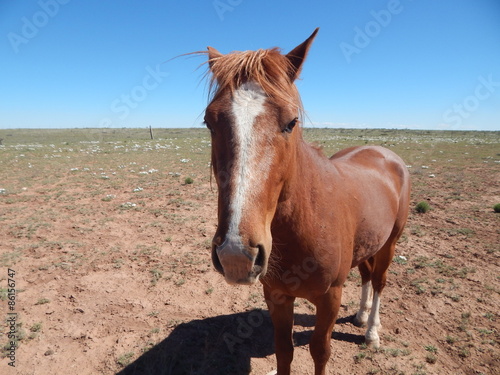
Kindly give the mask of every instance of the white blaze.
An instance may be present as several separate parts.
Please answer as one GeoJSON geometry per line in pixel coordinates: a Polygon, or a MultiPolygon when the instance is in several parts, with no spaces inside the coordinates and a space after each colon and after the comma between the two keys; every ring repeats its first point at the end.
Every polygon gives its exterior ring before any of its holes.
{"type": "Polygon", "coordinates": [[[258,140],[259,136],[254,128],[255,119],[264,111],[264,104],[266,99],[266,95],[258,84],[252,82],[248,82],[240,86],[234,93],[232,101],[232,112],[234,120],[234,140],[235,156],[233,174],[233,183],[234,188],[230,206],[231,211],[228,232],[228,237],[239,238],[239,227],[242,217],[245,205],[251,197],[253,189],[260,185],[256,179],[256,175],[265,180],[267,176],[270,161],[269,157],[258,158],[259,154],[265,152],[260,147],[265,146],[258,140]]]}

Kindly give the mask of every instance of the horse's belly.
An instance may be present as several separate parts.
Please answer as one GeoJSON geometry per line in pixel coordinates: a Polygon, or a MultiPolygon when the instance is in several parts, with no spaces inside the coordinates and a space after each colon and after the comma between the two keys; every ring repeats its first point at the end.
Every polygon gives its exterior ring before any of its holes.
{"type": "Polygon", "coordinates": [[[356,266],[369,258],[379,251],[389,238],[391,231],[392,227],[385,231],[372,232],[368,232],[362,233],[356,237],[354,242],[353,257],[352,261],[351,268],[356,266]]]}

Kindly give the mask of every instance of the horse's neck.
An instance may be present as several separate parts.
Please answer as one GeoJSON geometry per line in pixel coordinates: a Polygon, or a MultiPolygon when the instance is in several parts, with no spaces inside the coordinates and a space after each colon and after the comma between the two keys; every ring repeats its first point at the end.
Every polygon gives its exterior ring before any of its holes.
{"type": "Polygon", "coordinates": [[[315,205],[314,197],[323,193],[325,188],[324,184],[325,168],[329,167],[330,163],[324,155],[318,150],[302,139],[299,139],[296,151],[296,159],[291,168],[294,168],[290,178],[286,183],[286,187],[285,198],[278,207],[277,215],[281,215],[287,221],[302,221],[307,217],[314,218],[317,208],[315,205]]]}

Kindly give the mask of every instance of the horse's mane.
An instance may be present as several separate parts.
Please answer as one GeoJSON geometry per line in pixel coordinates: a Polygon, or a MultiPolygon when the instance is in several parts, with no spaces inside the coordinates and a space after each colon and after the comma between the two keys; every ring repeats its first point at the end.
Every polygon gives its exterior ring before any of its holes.
{"type": "Polygon", "coordinates": [[[294,84],[290,82],[289,77],[294,69],[289,59],[284,55],[280,53],[280,49],[276,48],[270,49],[261,49],[254,51],[234,52],[209,59],[210,71],[212,73],[209,80],[209,94],[212,99],[216,98],[219,94],[228,90],[231,94],[242,84],[246,82],[252,81],[260,85],[264,92],[270,97],[287,102],[287,103],[298,107],[299,111],[302,112],[302,106],[299,94],[294,84]]]}

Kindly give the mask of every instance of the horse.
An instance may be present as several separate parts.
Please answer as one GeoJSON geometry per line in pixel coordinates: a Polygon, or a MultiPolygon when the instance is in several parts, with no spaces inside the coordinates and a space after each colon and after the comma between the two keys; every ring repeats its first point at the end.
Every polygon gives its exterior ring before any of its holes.
{"type": "Polygon", "coordinates": [[[408,170],[401,158],[388,149],[377,146],[363,146],[347,148],[327,158],[319,148],[304,141],[302,127],[303,107],[295,84],[318,28],[304,42],[285,55],[277,48],[223,54],[211,46],[204,52],[207,56],[209,83],[209,103],[205,110],[204,122],[211,134],[211,164],[218,189],[218,224],[212,243],[212,263],[229,284],[252,284],[261,282],[274,329],[277,375],[290,374],[294,348],[292,337],[295,298],[305,298],[316,306],[316,321],[309,345],[316,375],[324,375],[331,352],[331,336],[340,306],[342,289],[351,268],[358,266],[362,281],[360,308],[354,319],[355,324],[367,327],[365,338],[367,344],[377,348],[380,344],[378,332],[381,327],[379,313],[381,293],[386,283],[387,271],[395,252],[395,246],[406,224],[409,208],[410,182],[408,170]]]}

